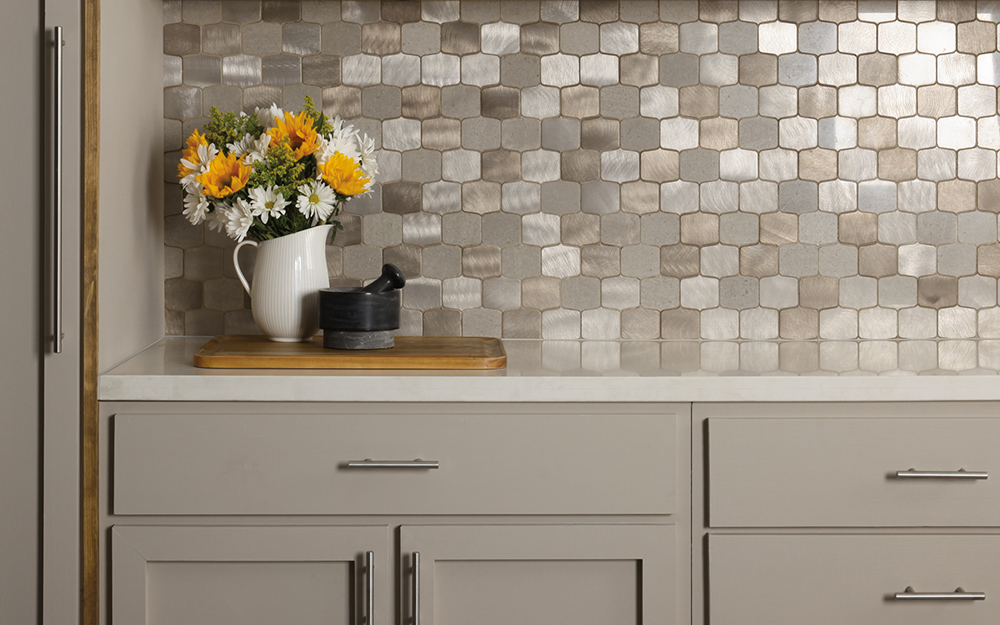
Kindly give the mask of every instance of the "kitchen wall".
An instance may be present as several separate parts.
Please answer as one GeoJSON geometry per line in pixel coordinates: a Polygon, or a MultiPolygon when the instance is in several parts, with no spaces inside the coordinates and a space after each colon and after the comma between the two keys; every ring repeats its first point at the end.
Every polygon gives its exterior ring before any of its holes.
{"type": "Polygon", "coordinates": [[[184,0],[164,2],[164,95],[166,155],[166,316],[169,335],[255,332],[243,291],[231,267],[231,240],[186,222],[175,176],[176,158],[187,134],[204,122],[209,107],[250,111],[275,103],[297,110],[307,94],[376,139],[381,173],[375,195],[350,202],[327,258],[335,284],[358,284],[377,275],[383,262],[396,263],[410,279],[404,291],[403,334],[563,338],[845,339],[1000,336],[997,151],[1000,147],[998,30],[1000,2],[707,1],[285,2],[184,0]]]}

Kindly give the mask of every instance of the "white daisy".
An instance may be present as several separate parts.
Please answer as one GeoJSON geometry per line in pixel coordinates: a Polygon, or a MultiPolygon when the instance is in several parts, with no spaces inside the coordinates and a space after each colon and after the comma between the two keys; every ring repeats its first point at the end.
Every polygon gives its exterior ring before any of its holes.
{"type": "Polygon", "coordinates": [[[185,207],[183,214],[189,221],[193,225],[197,225],[203,222],[208,215],[208,211],[209,207],[208,198],[200,192],[194,193],[188,193],[184,200],[185,207]]]}
{"type": "Polygon", "coordinates": [[[275,118],[279,118],[284,119],[284,112],[273,103],[270,108],[263,109],[257,108],[255,111],[259,122],[265,129],[273,127],[275,124],[275,118]]]}
{"type": "Polygon", "coordinates": [[[250,189],[249,193],[251,200],[251,206],[254,216],[259,216],[262,222],[266,224],[271,216],[277,218],[284,215],[286,206],[288,206],[290,202],[284,198],[282,194],[276,190],[274,186],[265,187],[257,187],[250,189]]]}
{"type": "Polygon", "coordinates": [[[250,204],[241,198],[238,198],[233,206],[228,207],[224,214],[226,234],[238,242],[242,241],[246,236],[250,228],[254,222],[253,212],[250,204]]]}
{"type": "Polygon", "coordinates": [[[332,214],[336,204],[336,194],[330,187],[321,181],[314,182],[302,185],[297,190],[299,194],[296,204],[299,211],[308,218],[312,218],[312,226],[327,220],[332,214]]]}
{"type": "Polygon", "coordinates": [[[217,156],[218,150],[214,144],[198,145],[198,163],[194,163],[185,159],[181,159],[181,164],[192,172],[181,179],[181,184],[185,186],[185,189],[191,191],[187,188],[192,184],[197,184],[196,179],[197,176],[209,170],[211,161],[217,156]]]}
{"type": "Polygon", "coordinates": [[[225,232],[228,218],[228,212],[233,208],[228,203],[222,202],[216,202],[213,209],[206,218],[206,222],[210,230],[214,231],[225,232]]]}
{"type": "Polygon", "coordinates": [[[359,161],[362,169],[365,174],[370,180],[366,185],[366,190],[370,190],[374,184],[374,180],[378,173],[379,173],[375,156],[375,147],[374,140],[367,136],[360,140],[360,157],[359,161]]]}

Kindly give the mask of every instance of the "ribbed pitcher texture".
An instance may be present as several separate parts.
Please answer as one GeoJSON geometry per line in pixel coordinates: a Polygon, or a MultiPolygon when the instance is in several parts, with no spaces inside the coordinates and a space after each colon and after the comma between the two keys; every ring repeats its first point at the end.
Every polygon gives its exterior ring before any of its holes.
{"type": "Polygon", "coordinates": [[[284,342],[300,342],[310,340],[318,331],[318,291],[329,287],[329,275],[326,263],[325,247],[333,225],[323,225],[261,242],[246,240],[236,246],[233,256],[237,274],[251,298],[251,307],[254,321],[266,337],[273,341],[284,342]],[[252,245],[258,248],[252,284],[248,283],[239,267],[238,252],[243,245],[252,245]]]}

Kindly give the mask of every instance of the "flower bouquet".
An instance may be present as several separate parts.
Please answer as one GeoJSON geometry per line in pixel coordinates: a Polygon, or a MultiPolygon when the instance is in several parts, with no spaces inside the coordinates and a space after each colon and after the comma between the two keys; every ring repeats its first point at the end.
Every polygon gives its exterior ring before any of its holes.
{"type": "Polygon", "coordinates": [[[318,330],[318,292],[330,286],[324,249],[331,233],[342,226],[334,219],[348,199],[371,192],[377,169],[374,153],[374,141],[336,118],[332,121],[316,108],[308,96],[300,113],[285,112],[275,106],[249,114],[220,113],[214,106],[211,110],[212,118],[201,133],[196,129],[189,138],[177,171],[186,195],[183,214],[195,226],[204,222],[239,242],[233,252],[236,273],[250,297],[254,320],[267,337],[275,341],[308,341],[318,330]],[[239,250],[247,244],[258,248],[252,287],[240,270],[239,250]]]}
{"type": "Polygon", "coordinates": [[[313,100],[306,96],[304,110],[298,113],[286,112],[273,105],[267,109],[258,109],[254,115],[222,113],[214,106],[211,110],[212,119],[201,132],[196,129],[187,140],[177,172],[185,192],[183,213],[194,226],[204,222],[239,242],[246,238],[263,241],[323,224],[332,224],[335,230],[342,226],[333,219],[348,199],[371,192],[377,170],[373,141],[336,117],[333,121],[316,109],[313,100]]]}

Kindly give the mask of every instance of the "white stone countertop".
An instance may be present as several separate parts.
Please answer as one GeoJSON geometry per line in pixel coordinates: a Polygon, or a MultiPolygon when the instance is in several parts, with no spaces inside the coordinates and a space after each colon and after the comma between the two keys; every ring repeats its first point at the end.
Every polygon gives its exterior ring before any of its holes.
{"type": "Polygon", "coordinates": [[[99,399],[105,401],[302,401],[573,402],[714,402],[1000,400],[1000,340],[736,341],[631,341],[503,340],[509,363],[505,369],[487,371],[315,370],[275,370],[206,369],[193,367],[193,355],[210,337],[167,337],[100,376],[99,399]]]}

